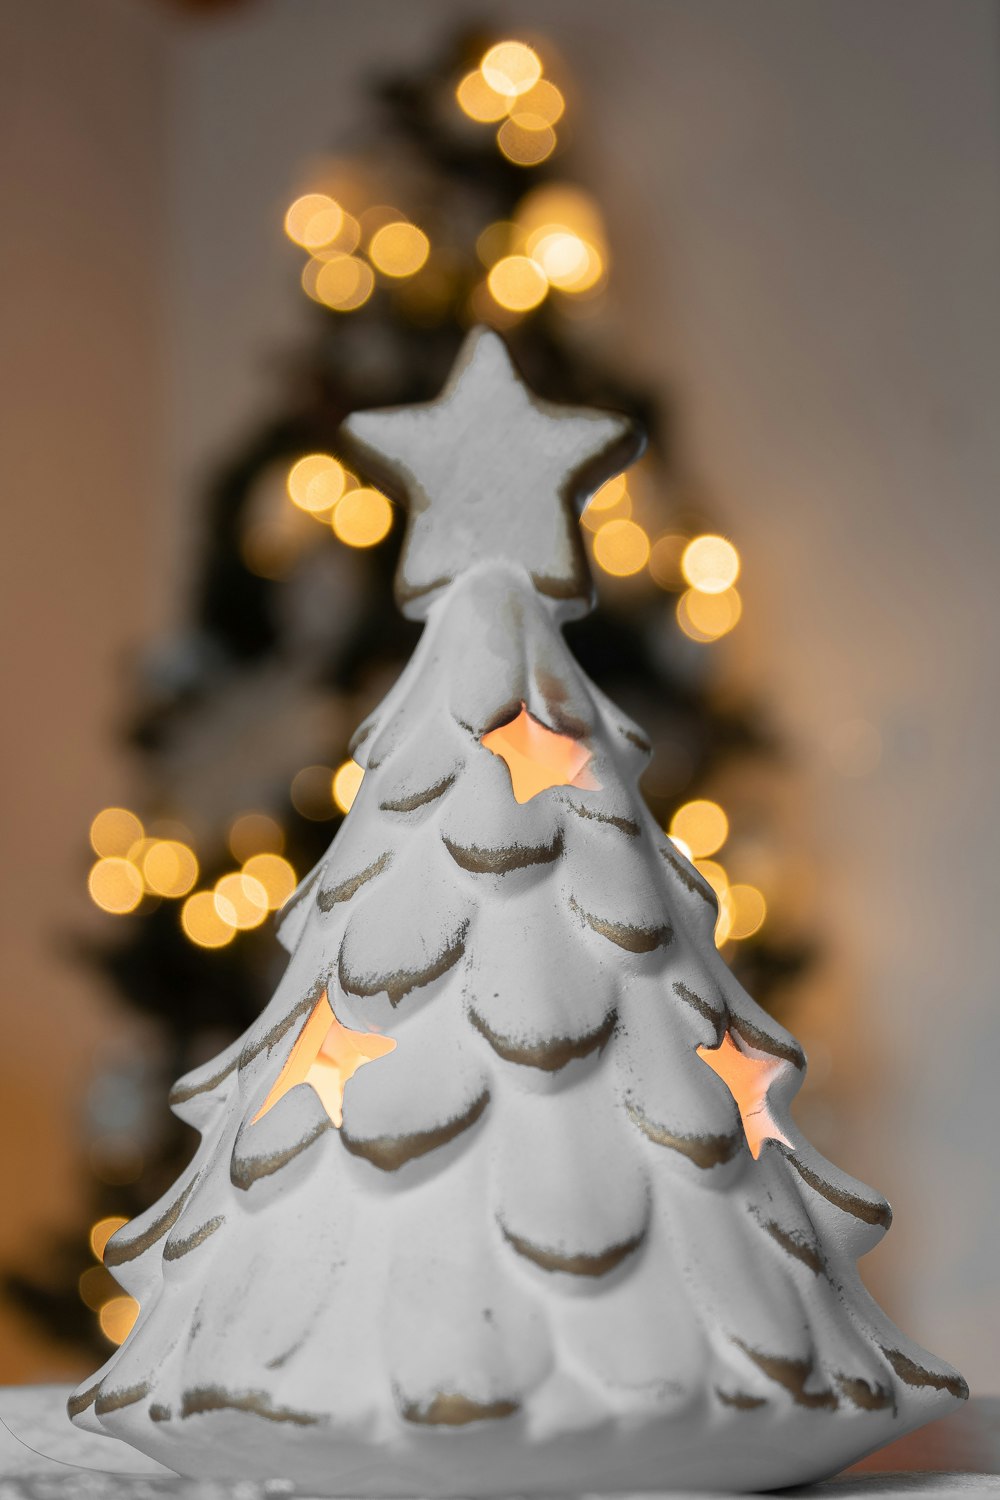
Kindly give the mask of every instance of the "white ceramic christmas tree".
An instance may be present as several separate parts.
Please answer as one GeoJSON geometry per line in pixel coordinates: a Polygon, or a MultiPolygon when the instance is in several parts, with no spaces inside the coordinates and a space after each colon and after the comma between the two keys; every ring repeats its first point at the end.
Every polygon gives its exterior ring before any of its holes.
{"type": "Polygon", "coordinates": [[[175,1086],[173,1109],[203,1133],[199,1151],[172,1193],[111,1240],[104,1259],[142,1308],[129,1340],[70,1402],[77,1424],[116,1435],[187,1475],[289,1478],[312,1494],[393,1496],[772,1486],[817,1478],[949,1408],[967,1394],[962,1378],[904,1338],[865,1293],[854,1264],[890,1223],[885,1200],[825,1162],[801,1136],[788,1111],[805,1069],[799,1045],[741,990],[714,947],[715,896],[650,818],[636,785],[650,746],[581,672],[559,628],[588,607],[591,591],[578,526],[579,507],[639,446],[622,417],[547,406],[525,390],[496,334],[473,333],[441,398],[427,406],[353,416],[347,438],[373,474],[408,499],[409,524],[397,588],[402,609],[427,625],[410,665],[355,740],[365,779],[339,837],[287,906],[280,934],[292,958],[266,1013],[226,1053],[175,1086]]]}

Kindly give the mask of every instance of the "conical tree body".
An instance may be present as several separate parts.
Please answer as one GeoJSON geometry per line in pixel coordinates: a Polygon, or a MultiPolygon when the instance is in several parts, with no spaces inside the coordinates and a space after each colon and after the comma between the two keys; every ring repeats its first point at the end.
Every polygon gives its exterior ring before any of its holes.
{"type": "Polygon", "coordinates": [[[143,1307],[131,1337],[70,1406],[78,1423],[123,1437],[181,1473],[289,1477],[314,1494],[443,1495],[684,1487],[762,1488],[817,1478],[946,1409],[965,1394],[960,1377],[905,1340],[864,1292],[854,1263],[888,1228],[888,1205],[818,1157],[788,1114],[805,1066],[799,1046],[740,990],[714,947],[715,897],[648,815],[637,787],[649,746],[582,674],[561,637],[560,610],[519,561],[480,559],[436,590],[414,659],[357,739],[365,779],[341,834],[287,907],[281,936],[292,953],[284,978],[261,1020],[226,1054],[176,1086],[173,1108],[202,1131],[201,1147],[173,1194],[111,1240],[106,1261],[143,1307]]]}

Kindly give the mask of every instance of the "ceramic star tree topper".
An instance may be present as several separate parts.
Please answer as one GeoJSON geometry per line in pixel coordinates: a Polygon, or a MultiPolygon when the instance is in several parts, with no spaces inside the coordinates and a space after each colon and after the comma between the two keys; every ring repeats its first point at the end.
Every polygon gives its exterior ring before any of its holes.
{"type": "Polygon", "coordinates": [[[967,1394],[960,1376],[904,1338],[863,1290],[855,1262],[889,1227],[886,1201],[819,1157],[788,1113],[805,1068],[799,1045],[740,989],[714,946],[715,895],[650,817],[636,785],[650,745],[581,672],[560,630],[592,597],[577,519],[588,495],[634,456],[639,443],[622,417],[546,405],[526,390],[495,333],[472,333],[443,394],[427,406],[354,415],[345,426],[354,459],[408,504],[410,519],[396,587],[403,611],[427,623],[408,668],[355,738],[365,779],[333,846],[286,906],[280,934],[292,957],[269,1007],[234,1046],[174,1087],[172,1107],[203,1135],[197,1154],[171,1193],[109,1241],[105,1261],[142,1308],[128,1341],[70,1401],[76,1423],[115,1435],[186,1475],[281,1477],[318,1496],[420,1496],[776,1486],[816,1479],[951,1407],[967,1394]]]}

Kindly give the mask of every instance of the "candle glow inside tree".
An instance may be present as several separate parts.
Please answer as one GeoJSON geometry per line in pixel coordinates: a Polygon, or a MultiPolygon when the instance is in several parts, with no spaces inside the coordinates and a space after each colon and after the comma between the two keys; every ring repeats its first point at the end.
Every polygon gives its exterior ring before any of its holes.
{"type": "Polygon", "coordinates": [[[345,426],[353,457],[409,507],[409,525],[396,588],[401,609],[426,627],[409,666],[355,739],[364,779],[342,832],[285,908],[281,931],[291,961],[264,1015],[230,1049],[174,1087],[173,1109],[202,1132],[200,1149],[172,1192],[108,1243],[105,1262],[142,1307],[131,1336],[69,1404],[77,1424],[120,1437],[184,1474],[283,1478],[325,1495],[450,1495],[776,1486],[818,1478],[948,1409],[968,1393],[959,1375],[902,1337],[864,1290],[854,1263],[889,1227],[885,1200],[825,1162],[801,1135],[788,1111],[806,1066],[798,1043],[745,995],[714,946],[715,894],[651,818],[637,788],[649,744],[585,676],[565,645],[560,625],[589,608],[591,590],[577,519],[586,497],[633,458],[639,442],[623,417],[544,404],[525,389],[495,333],[472,333],[445,391],[430,405],[354,415],[345,426]]]}

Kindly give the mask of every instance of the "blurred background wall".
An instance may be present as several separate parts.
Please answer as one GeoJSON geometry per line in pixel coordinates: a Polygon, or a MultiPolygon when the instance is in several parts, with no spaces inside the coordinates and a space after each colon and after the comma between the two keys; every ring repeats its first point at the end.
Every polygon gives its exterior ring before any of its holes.
{"type": "MultiPolygon", "coordinates": [[[[627,0],[614,6],[555,0],[495,5],[259,0],[212,15],[125,0],[6,2],[2,109],[4,350],[4,793],[8,883],[2,949],[5,1034],[0,1105],[6,1200],[0,1254],[12,1253],[68,1211],[73,1196],[73,1123],[89,1058],[114,1040],[109,1002],[65,952],[64,935],[94,923],[82,893],[86,825],[96,806],[121,798],[129,776],[113,740],[125,657],[178,614],[194,532],[197,482],[214,456],[264,409],[277,356],[304,314],[280,219],[312,156],[357,137],[360,85],[371,69],[420,62],[437,33],[467,17],[501,33],[540,30],[561,50],[587,103],[577,125],[578,163],[610,222],[621,359],[679,399],[690,462],[707,479],[745,554],[747,616],[726,652],[773,706],[796,754],[798,834],[816,849],[826,958],[795,1021],[809,1051],[835,1074],[836,1122],[810,1115],[807,1081],[801,1118],[826,1151],[893,1201],[897,1227],[864,1265],[868,1281],[908,1332],[957,1364],[981,1392],[1000,1387],[995,1073],[1000,1061],[994,992],[1000,962],[993,855],[1000,833],[995,767],[1000,718],[994,618],[1000,539],[998,393],[1000,386],[1000,40],[996,7],[977,0],[627,0]]],[[[10,1313],[0,1341],[0,1378],[30,1380],[68,1368],[10,1313]]]]}

